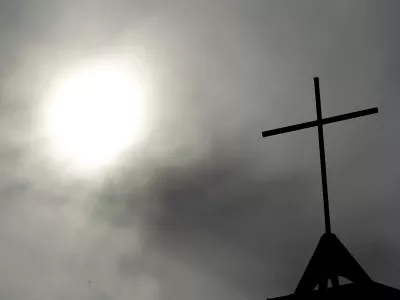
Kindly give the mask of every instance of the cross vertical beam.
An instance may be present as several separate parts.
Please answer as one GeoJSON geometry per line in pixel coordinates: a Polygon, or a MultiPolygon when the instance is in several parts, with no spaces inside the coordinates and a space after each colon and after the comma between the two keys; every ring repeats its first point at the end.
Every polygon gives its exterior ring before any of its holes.
{"type": "Polygon", "coordinates": [[[327,183],[326,161],[325,157],[324,136],[323,131],[322,114],[319,83],[319,77],[314,77],[315,94],[316,104],[318,128],[319,149],[320,155],[321,173],[322,181],[323,199],[325,222],[325,229],[326,233],[331,233],[330,215],[329,208],[328,188],[327,183]]]}

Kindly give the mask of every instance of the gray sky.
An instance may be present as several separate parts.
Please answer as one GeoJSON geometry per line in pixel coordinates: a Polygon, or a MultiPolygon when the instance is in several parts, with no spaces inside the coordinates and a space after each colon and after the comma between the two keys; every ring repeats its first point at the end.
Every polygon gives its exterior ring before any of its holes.
{"type": "Polygon", "coordinates": [[[396,1],[299,1],[223,0],[184,1],[128,0],[98,1],[2,0],[0,4],[0,140],[0,299],[163,299],[263,299],[293,292],[323,231],[322,201],[316,128],[262,140],[260,131],[316,119],[312,77],[320,76],[323,114],[329,116],[379,106],[379,114],[324,127],[333,230],[374,280],[399,288],[400,264],[399,211],[400,144],[398,138],[400,102],[396,100],[399,94],[400,43],[398,37],[400,3],[396,1]],[[151,133],[146,142],[124,156],[123,165],[91,178],[82,178],[52,164],[41,135],[39,107],[53,76],[70,66],[100,55],[124,56],[140,61],[151,76],[151,133]]]}

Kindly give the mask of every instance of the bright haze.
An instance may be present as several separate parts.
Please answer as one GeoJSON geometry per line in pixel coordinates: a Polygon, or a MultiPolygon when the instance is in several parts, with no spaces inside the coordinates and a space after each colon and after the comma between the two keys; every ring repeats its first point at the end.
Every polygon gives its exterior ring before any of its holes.
{"type": "Polygon", "coordinates": [[[378,106],[379,114],[325,126],[325,135],[332,229],[374,280],[400,289],[400,201],[400,141],[399,60],[400,44],[398,38],[400,3],[396,1],[297,1],[225,0],[205,1],[117,0],[112,1],[6,0],[0,3],[0,286],[0,299],[122,299],[150,300],[189,299],[263,299],[293,292],[324,229],[317,135],[315,128],[262,139],[261,131],[316,119],[313,77],[320,76],[323,115],[327,117],[378,106]]]}

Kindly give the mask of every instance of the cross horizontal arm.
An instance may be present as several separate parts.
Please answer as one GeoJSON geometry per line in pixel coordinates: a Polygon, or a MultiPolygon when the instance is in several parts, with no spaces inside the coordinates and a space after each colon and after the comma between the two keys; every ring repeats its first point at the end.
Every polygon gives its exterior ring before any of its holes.
{"type": "MultiPolygon", "coordinates": [[[[378,113],[378,108],[377,107],[354,112],[336,116],[331,117],[322,119],[322,123],[323,125],[336,122],[345,120],[355,118],[372,114],[378,113]]],[[[314,127],[318,125],[318,120],[314,120],[316,121],[312,121],[275,129],[262,132],[262,136],[265,137],[276,135],[288,132],[314,127]]]]}
{"type": "Polygon", "coordinates": [[[331,117],[323,119],[322,122],[323,124],[327,124],[336,122],[350,119],[368,115],[374,114],[378,113],[378,108],[376,107],[372,108],[359,111],[349,113],[331,117]]]}

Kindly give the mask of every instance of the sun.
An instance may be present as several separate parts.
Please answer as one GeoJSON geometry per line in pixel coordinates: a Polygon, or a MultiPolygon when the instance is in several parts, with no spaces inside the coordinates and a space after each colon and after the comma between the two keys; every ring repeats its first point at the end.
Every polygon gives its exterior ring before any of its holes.
{"type": "Polygon", "coordinates": [[[143,138],[144,130],[144,119],[145,115],[143,86],[137,76],[130,71],[109,63],[94,63],[79,67],[65,73],[57,79],[50,89],[45,117],[46,129],[49,135],[53,152],[61,159],[78,166],[82,169],[94,169],[109,164],[117,158],[119,154],[143,138]]]}

